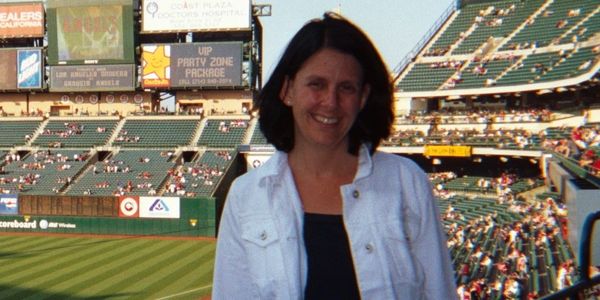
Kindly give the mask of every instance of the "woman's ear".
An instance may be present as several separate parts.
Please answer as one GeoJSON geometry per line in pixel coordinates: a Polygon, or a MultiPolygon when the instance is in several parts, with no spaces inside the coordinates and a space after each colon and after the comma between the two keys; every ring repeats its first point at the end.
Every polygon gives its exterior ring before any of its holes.
{"type": "Polygon", "coordinates": [[[370,95],[371,87],[369,84],[364,84],[361,96],[360,103],[360,109],[362,110],[366,104],[366,102],[370,95]]]}
{"type": "Polygon", "coordinates": [[[289,86],[290,82],[289,77],[286,76],[282,85],[279,95],[280,100],[285,104],[283,105],[291,106],[292,103],[291,102],[289,94],[288,95],[289,90],[289,86]]]}

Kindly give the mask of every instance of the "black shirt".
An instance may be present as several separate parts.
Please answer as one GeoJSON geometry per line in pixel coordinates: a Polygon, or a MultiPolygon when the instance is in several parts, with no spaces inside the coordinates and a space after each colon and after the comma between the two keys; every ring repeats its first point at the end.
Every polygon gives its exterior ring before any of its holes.
{"type": "Polygon", "coordinates": [[[326,215],[322,214],[304,213],[304,241],[307,253],[308,261],[308,271],[307,284],[305,288],[305,299],[360,299],[360,296],[348,239],[343,222],[343,217],[340,215],[326,215]]]}

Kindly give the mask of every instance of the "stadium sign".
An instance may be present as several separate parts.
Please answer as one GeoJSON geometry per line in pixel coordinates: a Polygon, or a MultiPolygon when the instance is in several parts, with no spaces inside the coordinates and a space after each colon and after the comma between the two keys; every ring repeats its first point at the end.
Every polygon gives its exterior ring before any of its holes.
{"type": "Polygon", "coordinates": [[[11,194],[6,194],[8,195],[4,195],[0,196],[0,215],[17,215],[18,213],[18,199],[17,195],[11,194]]]}
{"type": "Polygon", "coordinates": [[[140,217],[139,216],[139,197],[137,196],[132,196],[130,197],[120,197],[119,200],[119,217],[134,218],[140,217]]]}
{"type": "Polygon", "coordinates": [[[11,38],[34,37],[44,37],[44,8],[42,2],[39,3],[13,3],[4,5],[0,5],[0,38],[11,38]]]}
{"type": "Polygon", "coordinates": [[[117,91],[131,91],[135,89],[134,79],[135,79],[134,65],[108,65],[86,66],[50,66],[50,85],[49,90],[52,92],[64,92],[117,91]]]}
{"type": "Polygon", "coordinates": [[[142,3],[142,26],[141,33],[164,32],[185,32],[208,31],[250,30],[251,10],[251,5],[250,0],[144,0],[142,3]]]}
{"type": "Polygon", "coordinates": [[[142,45],[142,87],[149,88],[171,87],[176,88],[192,88],[209,86],[230,87],[241,85],[242,63],[242,42],[216,42],[214,43],[142,45]]]}
{"type": "Polygon", "coordinates": [[[5,229],[36,229],[38,224],[36,223],[39,223],[35,220],[31,221],[9,220],[11,221],[0,220],[0,228],[5,229]]]}
{"type": "Polygon", "coordinates": [[[132,0],[92,0],[79,2],[74,6],[74,1],[60,0],[48,0],[48,43],[48,65],[80,64],[113,64],[134,63],[133,30],[133,15],[132,0]]]}
{"type": "Polygon", "coordinates": [[[142,218],[161,218],[180,219],[180,197],[139,197],[139,216],[142,218]]]}
{"type": "Polygon", "coordinates": [[[22,50],[18,50],[17,55],[17,89],[42,89],[42,53],[40,49],[24,49],[22,50]]]}
{"type": "Polygon", "coordinates": [[[472,153],[472,146],[458,146],[436,145],[424,145],[424,155],[431,157],[470,157],[472,153]]]}

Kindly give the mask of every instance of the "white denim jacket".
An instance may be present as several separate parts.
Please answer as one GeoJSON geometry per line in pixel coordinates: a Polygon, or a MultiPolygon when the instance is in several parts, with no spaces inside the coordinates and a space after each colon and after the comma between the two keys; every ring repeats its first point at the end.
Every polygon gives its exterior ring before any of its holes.
{"type": "MultiPolygon", "coordinates": [[[[456,299],[457,295],[445,236],[426,174],[413,162],[400,156],[378,152],[371,156],[364,145],[360,148],[358,169],[354,181],[341,187],[344,223],[348,236],[357,279],[362,299],[456,299]]],[[[214,274],[212,299],[303,299],[307,273],[307,261],[303,238],[303,208],[287,160],[287,153],[277,152],[262,167],[248,172],[235,180],[228,194],[220,223],[214,274]]]]}

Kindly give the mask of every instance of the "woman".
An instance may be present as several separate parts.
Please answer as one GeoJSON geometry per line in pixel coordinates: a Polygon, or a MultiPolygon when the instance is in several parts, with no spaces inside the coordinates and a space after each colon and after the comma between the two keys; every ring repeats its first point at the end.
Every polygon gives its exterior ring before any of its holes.
{"type": "Polygon", "coordinates": [[[391,86],[389,74],[376,49],[363,32],[353,24],[336,15],[326,14],[323,19],[310,21],[294,36],[258,98],[260,128],[267,139],[278,151],[262,166],[236,179],[229,192],[220,223],[213,286],[213,299],[456,299],[456,291],[444,235],[427,177],[419,167],[408,159],[375,151],[380,141],[388,136],[393,119],[391,86]]]}

